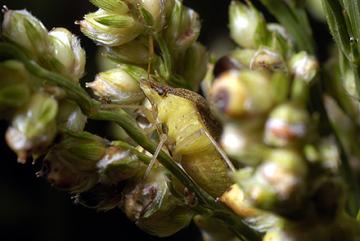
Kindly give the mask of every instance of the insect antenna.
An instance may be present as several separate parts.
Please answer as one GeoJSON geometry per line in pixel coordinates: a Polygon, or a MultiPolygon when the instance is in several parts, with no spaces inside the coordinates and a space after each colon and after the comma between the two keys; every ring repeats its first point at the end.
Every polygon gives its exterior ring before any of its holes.
{"type": "Polygon", "coordinates": [[[148,51],[149,49],[149,53],[147,69],[148,80],[150,80],[151,68],[151,64],[153,60],[154,54],[154,41],[152,35],[150,35],[148,41],[149,47],[148,51]]]}

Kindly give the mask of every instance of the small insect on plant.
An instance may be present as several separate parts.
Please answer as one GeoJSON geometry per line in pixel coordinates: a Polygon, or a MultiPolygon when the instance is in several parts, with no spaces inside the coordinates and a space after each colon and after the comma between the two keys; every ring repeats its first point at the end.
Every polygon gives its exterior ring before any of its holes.
{"type": "MultiPolygon", "coordinates": [[[[217,197],[222,194],[231,183],[231,181],[228,174],[229,170],[233,171],[234,167],[232,163],[218,145],[215,139],[220,136],[221,126],[211,113],[208,105],[205,99],[197,93],[184,89],[169,87],[153,81],[142,80],[140,85],[146,96],[152,104],[156,117],[157,127],[160,123],[162,128],[157,128],[160,133],[160,140],[157,150],[154,154],[152,163],[153,163],[164,144],[174,158],[196,182],[213,196],[217,197]]],[[[150,164],[148,170],[149,171],[152,165],[150,164]]]]}

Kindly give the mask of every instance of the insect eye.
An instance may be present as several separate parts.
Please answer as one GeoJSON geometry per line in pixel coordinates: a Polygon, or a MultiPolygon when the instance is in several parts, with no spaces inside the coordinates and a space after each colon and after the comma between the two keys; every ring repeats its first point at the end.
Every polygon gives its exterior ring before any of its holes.
{"type": "Polygon", "coordinates": [[[161,96],[165,96],[166,95],[166,91],[162,88],[157,86],[153,89],[161,96]]]}

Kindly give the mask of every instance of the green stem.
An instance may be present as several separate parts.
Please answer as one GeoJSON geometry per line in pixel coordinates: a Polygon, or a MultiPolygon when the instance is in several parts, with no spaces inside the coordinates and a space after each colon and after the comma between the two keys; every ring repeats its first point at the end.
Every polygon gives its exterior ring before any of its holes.
{"type": "Polygon", "coordinates": [[[251,229],[248,228],[248,227],[241,219],[239,222],[239,217],[234,216],[231,211],[230,211],[226,208],[221,209],[223,210],[215,210],[211,216],[218,219],[222,221],[226,220],[226,223],[231,231],[241,240],[255,241],[259,241],[263,239],[262,238],[260,234],[251,229]],[[248,231],[244,230],[244,227],[247,227],[248,231]]]}
{"type": "Polygon", "coordinates": [[[342,7],[338,1],[328,0],[322,0],[322,4],[326,15],[328,25],[331,33],[337,45],[341,51],[346,57],[349,61],[351,60],[350,41],[350,36],[348,31],[348,27],[347,20],[342,11],[342,7]]]}
{"type": "Polygon", "coordinates": [[[358,99],[360,96],[360,71],[359,58],[359,54],[358,50],[354,44],[351,44],[351,48],[353,59],[352,63],[351,61],[351,66],[354,74],[355,84],[357,95],[358,99]]]}

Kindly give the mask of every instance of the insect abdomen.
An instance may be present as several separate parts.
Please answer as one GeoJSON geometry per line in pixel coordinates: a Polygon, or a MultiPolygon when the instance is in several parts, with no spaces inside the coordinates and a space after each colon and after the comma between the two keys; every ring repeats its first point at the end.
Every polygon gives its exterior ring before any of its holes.
{"type": "Polygon", "coordinates": [[[158,117],[159,121],[167,125],[168,131],[168,137],[170,142],[174,144],[173,154],[177,156],[181,156],[181,164],[183,167],[195,181],[213,196],[220,196],[231,183],[230,179],[228,176],[228,169],[224,161],[215,148],[207,136],[203,132],[206,128],[200,119],[199,114],[194,104],[189,100],[173,95],[169,95],[161,101],[158,106],[158,117]]]}

